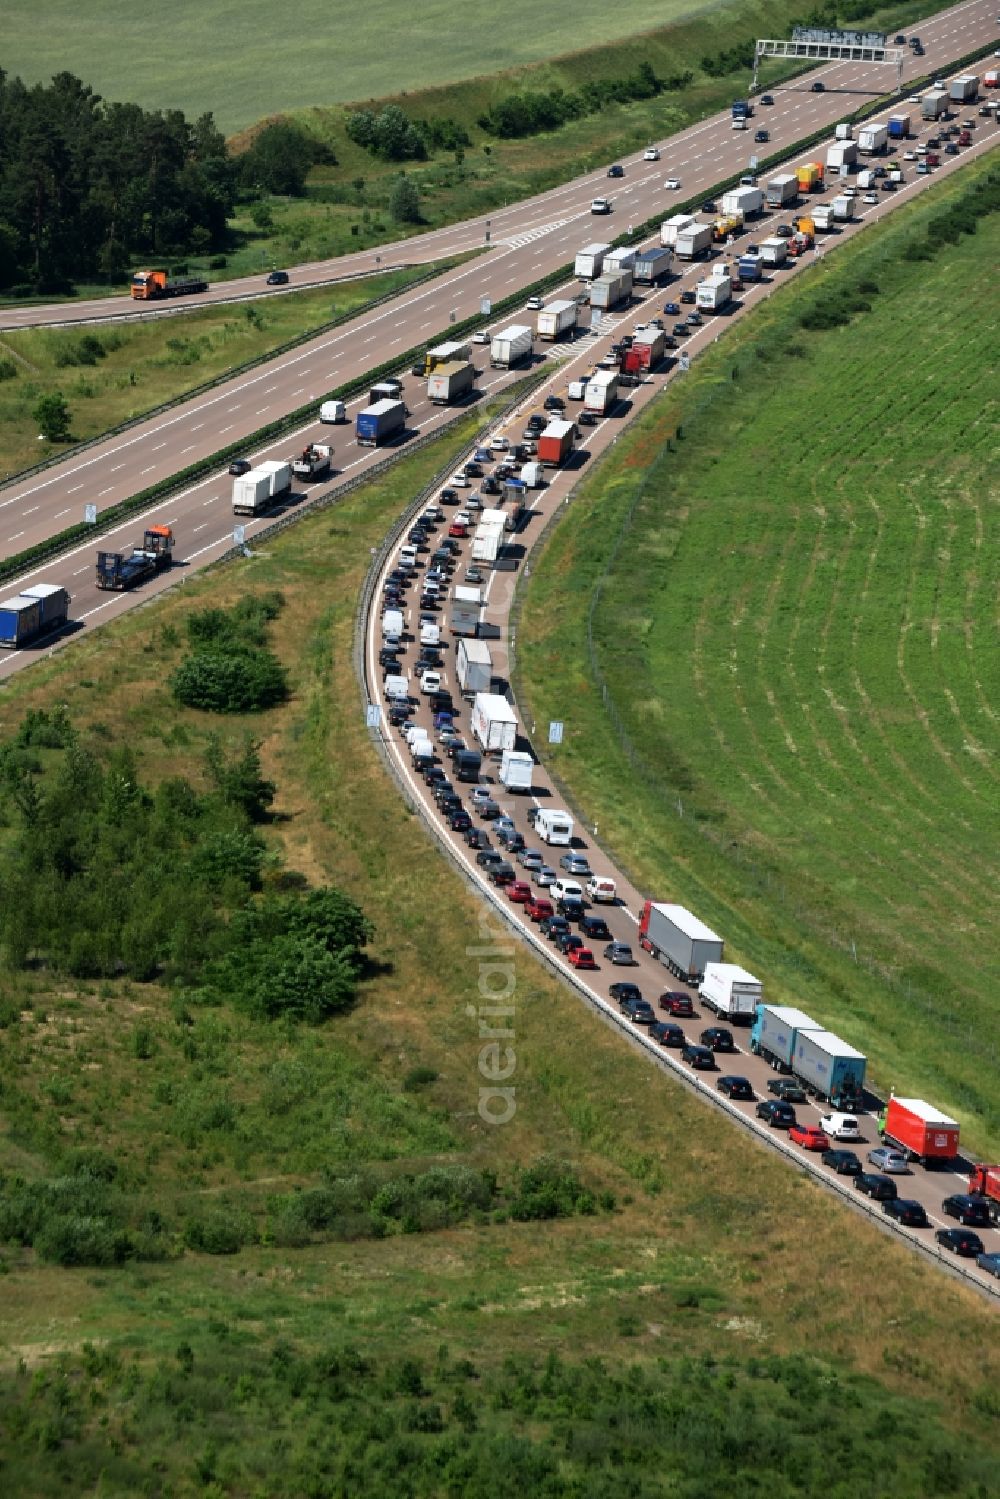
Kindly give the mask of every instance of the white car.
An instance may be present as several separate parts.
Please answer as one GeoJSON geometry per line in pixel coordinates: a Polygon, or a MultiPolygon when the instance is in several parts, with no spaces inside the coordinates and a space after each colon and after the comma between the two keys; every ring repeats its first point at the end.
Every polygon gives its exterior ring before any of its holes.
{"type": "Polygon", "coordinates": [[[556,879],[549,887],[551,898],[555,900],[560,900],[567,897],[583,899],[584,893],[583,888],[576,880],[556,879]]]}
{"type": "Polygon", "coordinates": [[[451,476],[447,483],[452,487],[457,488],[466,488],[470,487],[470,481],[467,475],[463,471],[458,471],[451,476]]]}
{"type": "Polygon", "coordinates": [[[506,437],[497,435],[490,440],[489,446],[492,451],[497,452],[505,452],[509,450],[510,443],[506,437]]]}
{"type": "Polygon", "coordinates": [[[484,330],[475,332],[472,338],[472,343],[478,345],[488,345],[491,341],[490,333],[484,330]]]}
{"type": "Polygon", "coordinates": [[[420,691],[426,695],[437,692],[441,689],[442,677],[440,672],[432,670],[427,670],[422,675],[420,679],[420,691]]]}
{"type": "Polygon", "coordinates": [[[673,191],[681,189],[681,179],[674,177],[668,177],[665,181],[664,186],[666,190],[673,191]]]}
{"type": "Polygon", "coordinates": [[[916,160],[916,153],[911,150],[903,152],[903,159],[907,161],[912,161],[916,160]]]}
{"type": "Polygon", "coordinates": [[[645,150],[643,154],[643,160],[654,162],[660,160],[660,151],[654,147],[650,147],[645,150]]]}
{"type": "Polygon", "coordinates": [[[612,203],[610,199],[599,197],[592,200],[590,207],[591,214],[596,215],[602,215],[611,213],[612,209],[612,203]]]}
{"type": "Polygon", "coordinates": [[[867,192],[862,199],[863,203],[871,205],[877,204],[880,200],[877,194],[873,192],[867,192]]]}
{"type": "Polygon", "coordinates": [[[526,306],[526,310],[531,310],[538,311],[544,309],[544,301],[542,297],[538,296],[532,296],[527,299],[526,306]]]}
{"type": "Polygon", "coordinates": [[[453,523],[459,523],[468,526],[471,522],[471,515],[465,510],[458,510],[453,519],[453,523]]]}
{"type": "Polygon", "coordinates": [[[411,568],[415,568],[418,564],[418,554],[417,547],[411,544],[407,544],[402,547],[399,554],[399,563],[404,566],[411,568]]]}
{"type": "Polygon", "coordinates": [[[819,1126],[831,1139],[857,1141],[864,1139],[856,1116],[843,1113],[831,1113],[820,1118],[819,1126]]]}

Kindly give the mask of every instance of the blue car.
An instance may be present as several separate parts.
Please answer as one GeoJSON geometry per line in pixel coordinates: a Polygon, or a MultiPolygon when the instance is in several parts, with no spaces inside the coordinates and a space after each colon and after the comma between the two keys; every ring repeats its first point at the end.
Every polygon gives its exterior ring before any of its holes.
{"type": "Polygon", "coordinates": [[[674,301],[668,301],[664,306],[663,310],[665,314],[673,316],[679,315],[680,311],[680,307],[678,303],[674,301]]]}

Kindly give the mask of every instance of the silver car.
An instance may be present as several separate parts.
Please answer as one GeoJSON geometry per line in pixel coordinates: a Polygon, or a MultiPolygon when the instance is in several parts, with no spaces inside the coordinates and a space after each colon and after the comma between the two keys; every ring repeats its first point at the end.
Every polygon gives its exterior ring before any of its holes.
{"type": "Polygon", "coordinates": [[[909,1174],[910,1169],[907,1156],[902,1152],[894,1148],[884,1146],[868,1151],[867,1160],[877,1171],[889,1174],[909,1174]]]}
{"type": "Polygon", "coordinates": [[[544,864],[539,868],[533,871],[534,882],[542,888],[547,888],[551,886],[557,878],[557,871],[550,866],[544,864]]]}

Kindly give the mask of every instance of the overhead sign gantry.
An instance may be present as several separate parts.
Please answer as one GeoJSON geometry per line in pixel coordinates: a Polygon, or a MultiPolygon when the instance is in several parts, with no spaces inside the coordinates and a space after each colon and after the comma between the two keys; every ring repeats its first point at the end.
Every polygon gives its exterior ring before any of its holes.
{"type": "Polygon", "coordinates": [[[761,58],[767,56],[823,62],[828,61],[856,61],[877,64],[896,65],[898,86],[901,82],[903,60],[907,54],[903,49],[888,45],[888,36],[883,33],[795,27],[791,39],[761,39],[756,41],[752,85],[752,90],[756,92],[761,58]]]}

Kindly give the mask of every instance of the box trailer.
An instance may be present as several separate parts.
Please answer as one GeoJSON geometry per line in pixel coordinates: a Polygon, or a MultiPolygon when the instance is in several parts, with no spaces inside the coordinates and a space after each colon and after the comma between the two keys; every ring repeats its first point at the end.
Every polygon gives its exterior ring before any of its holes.
{"type": "Polygon", "coordinates": [[[763,190],[758,187],[740,186],[723,193],[721,200],[721,211],[723,215],[735,217],[745,221],[757,215],[763,210],[765,199],[763,190]]]}
{"type": "Polygon", "coordinates": [[[531,754],[523,751],[505,750],[502,755],[499,776],[500,783],[509,791],[531,792],[532,786],[534,761],[531,754]]]}
{"type": "Polygon", "coordinates": [[[912,1098],[897,1098],[892,1096],[878,1116],[878,1129],[880,1137],[884,1142],[902,1151],[911,1159],[923,1164],[940,1161],[950,1162],[958,1153],[960,1128],[958,1122],[923,1100],[912,1098]]]}
{"type": "Polygon", "coordinates": [[[760,247],[760,257],[764,266],[778,267],[787,261],[788,249],[786,240],[777,236],[773,236],[762,241],[760,247]]]}
{"type": "Polygon", "coordinates": [[[862,126],[858,133],[858,148],[860,153],[868,155],[884,153],[887,147],[888,139],[888,123],[876,123],[862,126]]]}
{"type": "Polygon", "coordinates": [[[818,161],[812,161],[796,166],[795,173],[798,184],[799,192],[805,194],[822,191],[824,184],[824,164],[818,161]]]}
{"type": "Polygon", "coordinates": [[[678,231],[675,248],[678,259],[691,260],[701,257],[709,251],[713,243],[713,225],[695,221],[678,231]]]}
{"type": "Polygon", "coordinates": [[[698,309],[711,312],[717,312],[732,300],[732,283],[729,274],[709,276],[699,282],[696,289],[696,305],[698,309]]]}
{"type": "Polygon", "coordinates": [[[449,601],[449,629],[453,635],[473,636],[477,635],[482,603],[480,588],[459,585],[454,588],[449,601]]]}
{"type": "Polygon", "coordinates": [[[503,549],[506,527],[506,516],[504,512],[492,512],[499,515],[499,521],[481,521],[473,535],[471,553],[473,562],[494,563],[503,549]]]}
{"type": "Polygon", "coordinates": [[[604,272],[590,283],[590,307],[600,310],[608,310],[630,297],[632,289],[632,273],[630,268],[604,272]]]}
{"type": "Polygon", "coordinates": [[[473,388],[477,372],[471,363],[447,362],[437,366],[428,378],[427,395],[432,404],[444,405],[454,403],[469,393],[473,388]]]}
{"type": "Polygon", "coordinates": [[[974,102],[978,100],[979,90],[979,79],[978,75],[965,74],[951,80],[949,88],[949,95],[952,102],[963,104],[974,102]]]}
{"type": "Polygon", "coordinates": [[[795,1007],[759,1004],[750,1037],[750,1048],[753,1053],[762,1057],[774,1070],[788,1072],[791,1066],[797,1034],[801,1031],[822,1031],[822,1027],[809,1016],[795,1007]]]}
{"type": "Polygon", "coordinates": [[[573,449],[575,425],[569,421],[558,419],[550,422],[537,439],[537,454],[539,462],[547,466],[559,466],[569,457],[573,449]]]}
{"type": "Polygon", "coordinates": [[[534,830],[541,841],[551,846],[569,846],[572,840],[574,824],[572,817],[563,809],[538,809],[534,819],[534,830]]]}
{"type": "Polygon", "coordinates": [[[533,346],[533,336],[531,326],[514,324],[492,336],[490,347],[490,362],[492,367],[508,369],[531,357],[533,346]]]}
{"type": "Polygon", "coordinates": [[[834,226],[834,214],[832,204],[817,204],[812,211],[812,217],[815,228],[819,231],[831,231],[834,226]]]}
{"type": "Polygon", "coordinates": [[[796,201],[798,194],[798,180],[795,175],[786,173],[778,175],[768,181],[766,188],[766,202],[768,207],[774,209],[780,209],[796,201]]]}
{"type": "Polygon", "coordinates": [[[835,221],[848,221],[854,218],[855,212],[855,197],[845,194],[834,198],[830,205],[835,221]]]}
{"type": "Polygon", "coordinates": [[[584,408],[597,414],[607,414],[616,404],[618,397],[618,375],[616,371],[599,370],[588,379],[584,400],[584,408]]]}
{"type": "Polygon", "coordinates": [[[551,342],[576,328],[580,305],[573,299],[559,299],[549,304],[537,314],[537,332],[540,339],[551,342]]]}
{"type": "Polygon", "coordinates": [[[469,361],[471,354],[471,346],[468,342],[446,341],[441,344],[427,350],[425,354],[425,374],[429,375],[438,365],[448,363],[461,363],[469,361]]]}
{"type": "Polygon", "coordinates": [[[402,431],[405,425],[406,409],[402,401],[386,399],[357,412],[355,423],[356,440],[359,445],[377,446],[402,431]]]}
{"type": "Polygon", "coordinates": [[[760,281],[762,276],[762,267],[760,257],[755,254],[746,254],[740,256],[737,262],[737,270],[740,280],[744,283],[760,281]]]}
{"type": "Polygon", "coordinates": [[[921,115],[924,120],[935,120],[947,112],[949,101],[949,95],[947,91],[939,89],[930,91],[921,97],[921,115]]]}
{"type": "Polygon", "coordinates": [[[866,1061],[864,1055],[832,1033],[824,1030],[800,1030],[796,1036],[790,1069],[793,1076],[800,1081],[809,1093],[821,1100],[829,1100],[835,1109],[854,1112],[862,1106],[866,1061]]]}
{"type": "Polygon", "coordinates": [[[856,142],[850,140],[833,144],[828,148],[826,162],[829,171],[839,173],[845,166],[849,168],[856,164],[858,155],[858,147],[856,142]]]}
{"type": "Polygon", "coordinates": [[[574,274],[579,279],[590,280],[600,276],[603,268],[604,259],[611,249],[610,243],[595,242],[586,246],[577,253],[575,261],[574,274]]]}
{"type": "Polygon", "coordinates": [[[695,216],[689,213],[681,213],[672,216],[661,223],[660,237],[661,241],[661,246],[676,249],[677,236],[680,232],[696,222],[695,216]]]}
{"type": "Polygon", "coordinates": [[[488,645],[484,642],[463,637],[459,639],[456,651],[455,662],[456,677],[463,695],[471,698],[480,693],[485,693],[489,691],[492,678],[492,659],[488,645]]]}
{"type": "Polygon", "coordinates": [[[701,983],[708,964],[723,962],[724,940],[683,906],[645,901],[639,924],[640,945],[662,963],[678,978],[689,984],[701,983]]]}
{"type": "Polygon", "coordinates": [[[642,284],[655,284],[670,273],[673,259],[673,249],[666,246],[658,246],[642,251],[637,255],[633,269],[634,282],[642,284]]]}
{"type": "Polygon", "coordinates": [[[471,718],[471,730],[485,753],[500,755],[503,751],[514,749],[517,735],[517,716],[507,699],[497,694],[479,691],[474,697],[471,718]]]}
{"type": "Polygon", "coordinates": [[[257,470],[251,470],[235,479],[232,494],[232,508],[235,515],[256,515],[267,509],[271,502],[271,483],[270,476],[257,470]]]}
{"type": "Polygon", "coordinates": [[[844,141],[852,139],[853,129],[851,123],[841,122],[836,125],[835,130],[835,138],[839,141],[844,141]]]}
{"type": "Polygon", "coordinates": [[[752,1021],[762,997],[762,984],[757,978],[738,965],[712,962],[705,965],[704,977],[699,987],[699,997],[709,1010],[721,1018],[752,1021]]]}
{"type": "Polygon", "coordinates": [[[910,135],[910,114],[896,113],[889,116],[887,127],[889,140],[907,139],[910,135]]]}
{"type": "Polygon", "coordinates": [[[631,347],[624,351],[622,357],[622,368],[624,373],[631,375],[640,375],[656,367],[662,360],[666,347],[666,336],[663,330],[656,328],[644,328],[636,330],[631,347]]]}
{"type": "Polygon", "coordinates": [[[638,252],[637,247],[615,247],[606,255],[602,269],[602,274],[624,270],[633,271],[638,252]]]}

